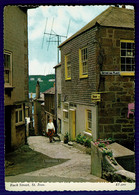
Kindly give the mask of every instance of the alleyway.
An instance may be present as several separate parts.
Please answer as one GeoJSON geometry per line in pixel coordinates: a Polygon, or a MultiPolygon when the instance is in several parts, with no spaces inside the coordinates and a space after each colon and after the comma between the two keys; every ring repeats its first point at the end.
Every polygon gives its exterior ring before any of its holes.
{"type": "Polygon", "coordinates": [[[30,182],[28,181],[35,182],[73,182],[106,182],[106,181],[90,174],[91,167],[91,159],[90,155],[86,154],[79,150],[67,145],[60,142],[49,143],[49,142],[48,138],[41,136],[33,136],[28,138],[28,143],[31,148],[32,149],[36,151],[44,154],[52,158],[57,159],[70,159],[65,162],[61,164],[51,167],[45,168],[35,171],[28,173],[18,175],[14,176],[10,176],[5,178],[6,181],[17,182],[15,181],[21,182],[25,181],[30,182]]]}

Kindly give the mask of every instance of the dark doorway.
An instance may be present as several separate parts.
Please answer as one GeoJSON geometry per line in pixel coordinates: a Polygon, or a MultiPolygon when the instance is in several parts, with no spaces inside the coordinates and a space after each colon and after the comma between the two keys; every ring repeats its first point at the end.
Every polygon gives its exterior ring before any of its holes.
{"type": "Polygon", "coordinates": [[[7,153],[11,151],[11,106],[5,106],[5,152],[7,153]]]}

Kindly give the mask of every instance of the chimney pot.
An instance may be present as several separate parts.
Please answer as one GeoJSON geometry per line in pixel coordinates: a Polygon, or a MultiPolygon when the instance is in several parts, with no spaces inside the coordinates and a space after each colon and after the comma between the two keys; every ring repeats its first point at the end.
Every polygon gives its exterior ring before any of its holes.
{"type": "Polygon", "coordinates": [[[122,8],[126,8],[126,6],[124,5],[122,5],[122,8]]]}

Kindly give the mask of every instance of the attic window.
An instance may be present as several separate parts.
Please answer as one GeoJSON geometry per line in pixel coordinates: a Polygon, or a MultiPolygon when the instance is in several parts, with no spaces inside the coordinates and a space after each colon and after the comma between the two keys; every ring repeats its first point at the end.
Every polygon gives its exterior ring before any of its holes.
{"type": "Polygon", "coordinates": [[[135,67],[134,52],[134,41],[126,40],[122,40],[121,43],[121,71],[135,71],[135,67]]]}

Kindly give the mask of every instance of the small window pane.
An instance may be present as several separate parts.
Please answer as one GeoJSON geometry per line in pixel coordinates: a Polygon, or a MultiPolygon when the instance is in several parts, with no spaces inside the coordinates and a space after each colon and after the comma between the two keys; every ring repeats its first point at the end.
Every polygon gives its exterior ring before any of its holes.
{"type": "Polygon", "coordinates": [[[16,123],[18,123],[18,111],[16,111],[16,123]]]}
{"type": "Polygon", "coordinates": [[[4,72],[4,79],[5,83],[9,83],[9,72],[10,71],[6,70],[4,72]]]}
{"type": "Polygon", "coordinates": [[[121,45],[122,50],[124,48],[126,48],[126,43],[122,42],[121,45]]]}
{"type": "Polygon", "coordinates": [[[22,120],[22,110],[20,110],[19,113],[19,122],[23,121],[22,120]]]}
{"type": "Polygon", "coordinates": [[[121,71],[125,71],[126,69],[125,70],[125,65],[122,65],[121,67],[121,71]]]}
{"type": "Polygon", "coordinates": [[[4,54],[4,67],[6,68],[10,68],[10,55],[6,54],[4,54]]]}

